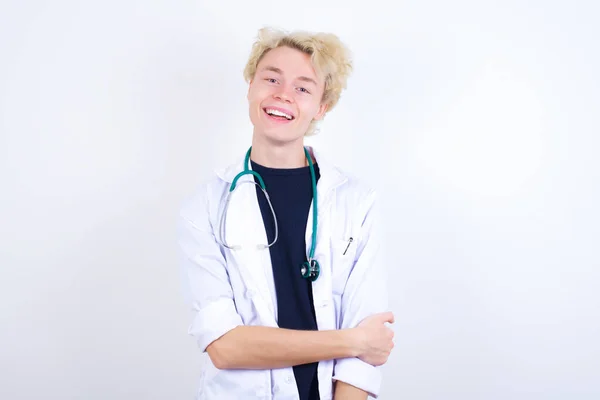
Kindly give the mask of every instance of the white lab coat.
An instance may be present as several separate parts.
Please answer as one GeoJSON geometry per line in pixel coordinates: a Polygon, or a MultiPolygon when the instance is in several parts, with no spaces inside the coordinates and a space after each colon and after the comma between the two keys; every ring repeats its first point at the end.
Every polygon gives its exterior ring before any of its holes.
{"type": "MultiPolygon", "coordinates": [[[[217,172],[216,177],[201,186],[182,206],[179,222],[179,241],[188,293],[195,312],[195,316],[189,330],[204,353],[210,343],[238,325],[256,325],[277,327],[277,305],[269,250],[256,250],[254,246],[243,250],[230,250],[218,244],[214,237],[218,234],[223,201],[235,176],[244,169],[244,158],[227,168],[217,172]]],[[[367,316],[377,312],[387,311],[387,288],[384,267],[376,258],[380,244],[376,232],[375,193],[327,162],[317,151],[308,147],[319,165],[321,176],[317,184],[318,233],[315,257],[321,265],[321,274],[313,284],[313,296],[318,330],[342,329],[354,327],[367,316]]],[[[254,399],[295,400],[299,398],[292,367],[267,370],[218,370],[205,354],[197,400],[227,400],[254,399]]],[[[233,194],[227,216],[226,230],[227,244],[268,243],[254,184],[243,184],[233,194]]],[[[369,392],[371,396],[377,397],[380,390],[381,370],[355,358],[319,362],[318,368],[320,400],[330,400],[333,395],[333,380],[341,380],[369,392]]],[[[306,237],[307,255],[311,244],[313,206],[311,205],[307,222],[306,237]]],[[[239,180],[254,180],[253,176],[246,174],[239,180]]]]}

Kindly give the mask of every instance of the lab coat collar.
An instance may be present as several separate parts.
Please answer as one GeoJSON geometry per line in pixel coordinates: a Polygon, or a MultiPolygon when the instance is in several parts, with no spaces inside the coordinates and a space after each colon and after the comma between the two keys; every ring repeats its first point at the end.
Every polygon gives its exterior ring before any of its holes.
{"type": "MultiPolygon", "coordinates": [[[[336,166],[327,161],[326,157],[322,153],[311,146],[305,146],[319,166],[320,176],[318,184],[319,191],[324,193],[336,187],[345,183],[348,179],[347,175],[336,166]]],[[[228,183],[232,183],[235,178],[235,176],[244,170],[245,152],[244,155],[234,163],[225,168],[215,171],[218,177],[228,183]]],[[[244,180],[253,179],[252,175],[247,174],[240,178],[240,180],[244,180]]]]}

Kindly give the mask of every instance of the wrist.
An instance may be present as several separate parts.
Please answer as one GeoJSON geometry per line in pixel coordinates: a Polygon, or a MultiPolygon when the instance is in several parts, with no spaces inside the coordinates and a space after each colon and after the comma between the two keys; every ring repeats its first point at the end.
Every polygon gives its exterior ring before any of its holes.
{"type": "Polygon", "coordinates": [[[347,348],[347,353],[348,357],[359,357],[363,353],[364,347],[364,342],[362,333],[360,329],[356,328],[349,328],[342,331],[345,335],[345,341],[347,348]]]}

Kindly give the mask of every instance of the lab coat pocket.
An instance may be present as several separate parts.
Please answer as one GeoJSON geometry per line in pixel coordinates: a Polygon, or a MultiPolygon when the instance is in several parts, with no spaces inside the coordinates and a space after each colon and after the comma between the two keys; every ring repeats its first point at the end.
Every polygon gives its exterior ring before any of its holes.
{"type": "Polygon", "coordinates": [[[344,291],[347,280],[355,261],[356,249],[356,239],[352,236],[348,236],[347,238],[339,239],[333,239],[332,244],[332,253],[331,257],[332,263],[331,267],[332,271],[332,287],[334,295],[341,295],[344,291]]]}

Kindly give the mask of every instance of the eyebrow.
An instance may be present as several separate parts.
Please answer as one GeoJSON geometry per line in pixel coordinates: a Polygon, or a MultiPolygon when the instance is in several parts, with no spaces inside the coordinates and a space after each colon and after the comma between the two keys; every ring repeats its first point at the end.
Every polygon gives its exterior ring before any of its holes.
{"type": "MultiPolygon", "coordinates": [[[[283,75],[283,71],[279,68],[272,66],[266,66],[261,70],[265,71],[269,71],[277,73],[281,75],[283,75]]],[[[308,82],[313,84],[316,86],[318,86],[317,82],[313,79],[309,77],[303,76],[296,78],[301,81],[308,82]]]]}

